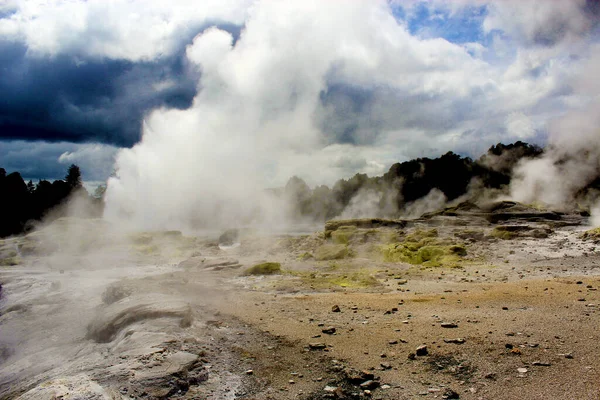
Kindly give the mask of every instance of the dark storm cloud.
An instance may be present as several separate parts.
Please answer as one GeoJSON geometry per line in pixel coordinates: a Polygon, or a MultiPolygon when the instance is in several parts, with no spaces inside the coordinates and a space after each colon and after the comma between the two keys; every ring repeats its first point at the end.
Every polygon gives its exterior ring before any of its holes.
{"type": "MultiPolygon", "coordinates": [[[[188,67],[185,56],[185,46],[189,43],[197,31],[183,38],[179,50],[172,55],[147,62],[134,62],[119,60],[82,58],[76,55],[58,55],[54,57],[33,57],[27,54],[26,45],[16,42],[0,41],[0,139],[10,139],[105,143],[120,146],[130,146],[139,141],[141,122],[145,113],[158,107],[188,108],[196,92],[197,72],[188,67]]],[[[240,28],[233,26],[220,27],[239,37],[240,28]]]]}

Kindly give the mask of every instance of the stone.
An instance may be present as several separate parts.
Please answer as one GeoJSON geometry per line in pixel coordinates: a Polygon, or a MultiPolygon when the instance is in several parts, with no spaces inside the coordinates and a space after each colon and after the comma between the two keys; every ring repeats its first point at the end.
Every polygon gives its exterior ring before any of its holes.
{"type": "Polygon", "coordinates": [[[226,246],[230,246],[235,244],[239,239],[239,230],[237,229],[229,229],[224,232],[224,233],[220,235],[219,240],[219,245],[226,246]]]}
{"type": "Polygon", "coordinates": [[[341,310],[339,306],[338,305],[334,305],[333,307],[332,305],[332,312],[341,312],[341,310]]]}
{"type": "Polygon", "coordinates": [[[446,343],[460,344],[463,344],[467,341],[463,338],[456,338],[452,339],[444,339],[442,340],[446,343]]]}
{"type": "Polygon", "coordinates": [[[537,361],[533,361],[532,364],[534,366],[551,366],[551,364],[547,362],[537,361]]]}
{"type": "Polygon", "coordinates": [[[416,352],[416,356],[424,356],[428,355],[428,349],[426,345],[422,345],[418,347],[417,346],[416,352]]]}
{"type": "Polygon", "coordinates": [[[446,388],[442,394],[442,398],[445,399],[459,399],[460,397],[458,393],[453,390],[449,388],[446,388]]]}
{"type": "Polygon", "coordinates": [[[319,342],[315,342],[317,343],[309,343],[309,349],[314,350],[322,350],[326,348],[327,347],[325,343],[319,342]]]}
{"type": "Polygon", "coordinates": [[[360,384],[360,388],[364,390],[371,390],[376,388],[379,386],[379,382],[378,382],[374,380],[369,380],[360,384]]]}
{"type": "Polygon", "coordinates": [[[322,328],[322,333],[329,334],[331,335],[335,333],[336,332],[336,328],[331,326],[323,329],[322,328]]]}
{"type": "Polygon", "coordinates": [[[440,326],[444,328],[458,328],[458,325],[454,323],[448,322],[442,322],[440,326]]]}

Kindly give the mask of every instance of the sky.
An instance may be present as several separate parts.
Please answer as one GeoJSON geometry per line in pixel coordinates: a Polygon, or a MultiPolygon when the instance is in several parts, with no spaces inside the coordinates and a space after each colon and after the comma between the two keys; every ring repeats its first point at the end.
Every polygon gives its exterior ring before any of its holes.
{"type": "Polygon", "coordinates": [[[321,1],[231,0],[0,0],[0,166],[34,180],[63,178],[70,163],[79,165],[87,182],[100,183],[116,170],[123,186],[157,185],[176,173],[189,181],[205,178],[188,171],[194,169],[226,171],[215,176],[227,179],[242,167],[258,177],[247,182],[262,187],[282,186],[293,174],[303,177],[310,185],[325,184],[360,173],[382,175],[393,163],[417,157],[435,157],[449,151],[476,158],[497,142],[525,141],[544,145],[555,121],[568,113],[587,110],[600,96],[598,88],[582,87],[579,78],[600,55],[600,3],[594,0],[469,0],[391,1],[333,0],[321,1]]]}

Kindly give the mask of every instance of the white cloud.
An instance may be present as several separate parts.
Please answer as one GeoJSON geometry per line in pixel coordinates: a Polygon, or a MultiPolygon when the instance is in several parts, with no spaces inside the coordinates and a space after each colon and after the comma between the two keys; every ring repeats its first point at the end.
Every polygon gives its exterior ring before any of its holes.
{"type": "Polygon", "coordinates": [[[48,0],[26,0],[18,3],[18,10],[9,18],[0,20],[0,35],[7,36],[15,40],[21,40],[27,43],[30,54],[36,56],[54,56],[60,54],[71,54],[102,58],[123,59],[133,61],[150,60],[163,55],[169,55],[177,48],[182,36],[203,24],[225,22],[241,25],[251,4],[250,0],[205,0],[201,3],[193,0],[172,0],[168,2],[160,0],[100,0],[78,1],[48,0]]]}

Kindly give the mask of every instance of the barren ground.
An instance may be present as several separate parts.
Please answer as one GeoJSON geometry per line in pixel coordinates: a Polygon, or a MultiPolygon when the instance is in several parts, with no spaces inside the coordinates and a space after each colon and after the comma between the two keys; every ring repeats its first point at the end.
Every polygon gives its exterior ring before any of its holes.
{"type": "Polygon", "coordinates": [[[582,239],[585,220],[562,216],[560,221],[526,217],[491,223],[466,215],[426,218],[400,226],[362,225],[351,222],[305,236],[275,236],[241,231],[238,245],[218,247],[216,238],[191,238],[169,233],[141,236],[109,243],[96,237],[83,248],[40,248],[45,241],[24,237],[2,241],[6,265],[0,268],[2,292],[0,323],[0,398],[41,399],[127,399],[131,398],[268,399],[376,398],[383,399],[444,398],[477,399],[600,399],[600,313],[600,258],[595,237],[582,239]],[[271,275],[247,275],[246,269],[262,262],[280,263],[281,270],[271,275]],[[397,259],[402,243],[421,254],[419,260],[397,259]],[[502,226],[522,226],[508,236],[502,226]],[[8,254],[11,248],[19,249],[19,255],[8,254]]]}

